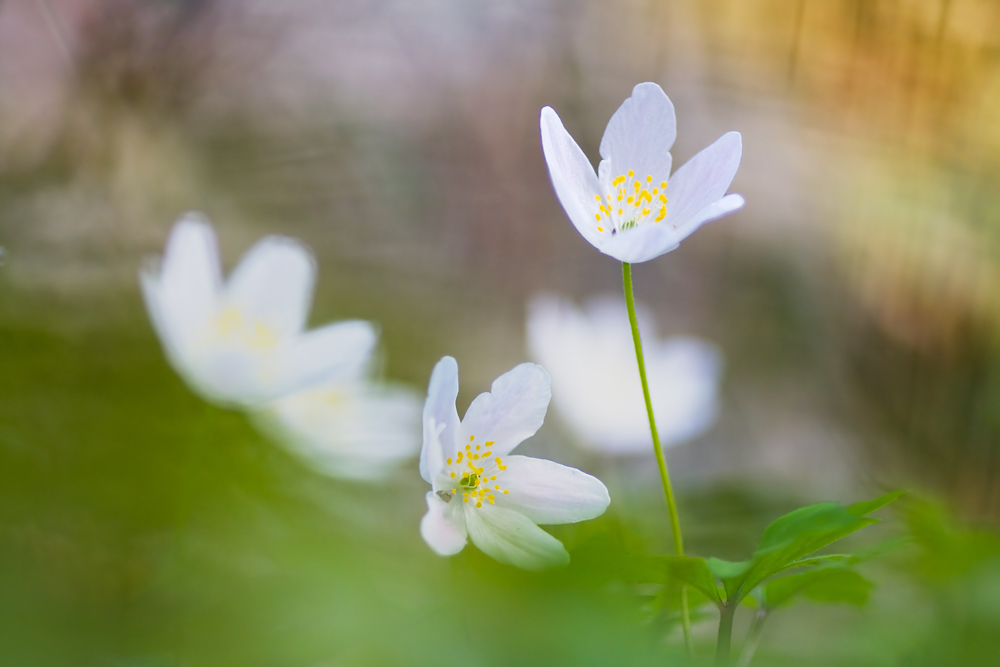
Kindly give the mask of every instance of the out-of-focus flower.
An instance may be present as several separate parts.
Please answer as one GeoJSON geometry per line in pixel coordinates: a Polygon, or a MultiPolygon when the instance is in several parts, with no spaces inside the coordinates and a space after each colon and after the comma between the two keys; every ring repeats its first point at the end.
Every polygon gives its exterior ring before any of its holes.
{"type": "Polygon", "coordinates": [[[680,242],[704,223],[735,211],[745,205],[742,196],[736,194],[724,195],[737,172],[742,152],[741,134],[731,131],[699,153],[670,177],[672,159],[670,151],[676,137],[676,122],[673,105],[656,83],[642,83],[637,86],[609,121],[600,146],[601,163],[596,174],[589,160],[565,128],[556,112],[550,106],[541,110],[541,133],[543,150],[555,192],[571,221],[584,238],[602,252],[623,262],[634,263],[647,261],[676,248],[680,242]]]}
{"type": "Polygon", "coordinates": [[[416,392],[402,386],[376,383],[368,379],[366,372],[350,377],[343,377],[275,401],[256,413],[257,422],[318,470],[334,477],[367,480],[385,479],[388,472],[398,463],[415,455],[420,447],[420,399],[416,392]]]}
{"type": "Polygon", "coordinates": [[[551,394],[549,376],[541,366],[525,362],[496,379],[489,393],[480,394],[470,406],[460,422],[455,404],[458,392],[458,364],[452,357],[444,357],[433,370],[423,414],[424,438],[420,461],[421,476],[433,487],[426,497],[428,510],[421,522],[421,534],[432,549],[440,555],[452,555],[464,549],[468,537],[484,552],[498,561],[527,569],[538,569],[567,563],[570,557],[561,543],[536,524],[561,524],[591,519],[603,513],[611,500],[603,483],[582,471],[546,460],[507,454],[542,425],[551,394]]]}
{"type": "MultiPolygon", "coordinates": [[[[612,453],[651,452],[650,435],[630,328],[623,299],[601,297],[590,300],[582,311],[569,301],[550,296],[540,296],[530,304],[527,328],[528,343],[533,357],[547,367],[552,374],[553,400],[559,412],[584,445],[592,449],[612,453]]],[[[680,337],[663,340],[658,338],[651,318],[640,304],[637,309],[652,402],[660,439],[664,447],[697,437],[712,424],[717,413],[717,391],[722,368],[721,354],[714,345],[694,338],[680,337]]]]}
{"type": "Polygon", "coordinates": [[[267,236],[249,250],[224,285],[213,228],[197,214],[188,214],[173,227],[162,260],[150,262],[139,274],[148,311],[171,364],[193,389],[209,401],[251,409],[336,377],[349,377],[366,364],[378,337],[374,325],[361,321],[344,321],[304,333],[315,277],[315,264],[308,250],[292,238],[267,236]]]}

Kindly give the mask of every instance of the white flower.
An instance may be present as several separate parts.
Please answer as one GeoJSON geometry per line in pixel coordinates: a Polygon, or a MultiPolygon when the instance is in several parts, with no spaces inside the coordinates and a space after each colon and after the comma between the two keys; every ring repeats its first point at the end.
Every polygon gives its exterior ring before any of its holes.
{"type": "Polygon", "coordinates": [[[634,263],[647,261],[674,249],[703,223],[718,218],[742,207],[745,200],[738,194],[725,195],[739,165],[742,149],[739,132],[729,132],[699,153],[670,177],[672,159],[670,151],[676,137],[676,122],[673,105],[660,87],[653,82],[637,85],[609,122],[600,146],[601,161],[596,175],[587,157],[566,130],[552,107],[542,108],[540,121],[543,150],[555,192],[571,221],[584,238],[602,252],[623,262],[634,263]]]}
{"type": "Polygon", "coordinates": [[[453,555],[463,549],[469,536],[478,548],[498,561],[530,570],[568,563],[569,556],[561,543],[536,525],[572,523],[602,515],[610,501],[606,487],[597,479],[581,471],[546,460],[507,454],[542,425],[551,393],[549,376],[542,367],[529,363],[521,364],[495,380],[489,393],[480,394],[469,407],[461,423],[455,406],[458,392],[458,368],[455,359],[446,356],[434,368],[424,409],[424,441],[419,464],[422,477],[433,486],[426,498],[428,510],[421,522],[421,534],[433,550],[441,555],[453,555]]]}
{"type": "MultiPolygon", "coordinates": [[[[571,302],[554,297],[538,297],[530,304],[527,328],[528,341],[533,357],[551,370],[554,404],[568,425],[588,448],[613,453],[651,452],[651,440],[631,334],[624,301],[608,297],[591,299],[581,311],[571,302]]],[[[714,345],[692,338],[680,337],[662,340],[657,337],[652,320],[641,306],[637,308],[651,397],[659,435],[664,447],[695,438],[712,424],[717,413],[717,391],[722,367],[721,355],[714,345]]]]}
{"type": "Polygon", "coordinates": [[[297,393],[268,405],[255,415],[259,424],[319,471],[335,477],[370,481],[387,479],[400,462],[415,455],[420,447],[420,400],[416,392],[404,387],[373,382],[361,373],[354,377],[343,377],[297,393]]]}
{"type": "Polygon", "coordinates": [[[155,329],[174,368],[203,398],[225,405],[256,407],[345,373],[366,362],[378,338],[374,325],[360,321],[344,321],[304,333],[316,272],[311,253],[297,241],[277,236],[265,237],[248,251],[224,285],[214,232],[198,214],[188,214],[173,227],[162,261],[153,261],[139,273],[145,301],[155,329]]]}

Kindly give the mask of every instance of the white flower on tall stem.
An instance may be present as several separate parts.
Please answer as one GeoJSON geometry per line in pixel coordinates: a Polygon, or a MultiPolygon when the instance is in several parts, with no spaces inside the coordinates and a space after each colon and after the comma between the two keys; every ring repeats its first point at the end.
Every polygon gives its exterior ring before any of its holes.
{"type": "Polygon", "coordinates": [[[420,475],[433,487],[426,497],[428,510],[421,522],[421,533],[428,545],[439,555],[454,555],[463,549],[468,538],[485,553],[499,561],[527,569],[538,569],[568,563],[569,555],[559,541],[539,528],[538,524],[570,523],[598,517],[611,502],[605,484],[582,471],[546,460],[507,454],[541,427],[550,398],[550,379],[543,367],[526,362],[495,379],[490,392],[478,395],[460,422],[455,404],[458,393],[458,364],[452,357],[444,357],[433,370],[424,411],[424,440],[420,460],[420,475]]]}
{"type": "MultiPolygon", "coordinates": [[[[588,448],[609,453],[624,454],[650,451],[650,433],[644,408],[643,397],[624,300],[612,297],[600,297],[589,300],[581,310],[570,301],[551,296],[540,296],[530,303],[527,324],[528,345],[534,358],[548,369],[552,376],[553,402],[566,423],[588,448]]],[[[696,438],[714,422],[718,409],[718,386],[722,368],[721,352],[710,343],[690,337],[658,338],[652,317],[639,305],[638,317],[644,345],[650,392],[660,439],[665,447],[696,438]]]]}
{"type": "Polygon", "coordinates": [[[195,391],[211,402],[251,409],[340,375],[366,362],[378,339],[374,325],[361,321],[345,321],[304,332],[317,269],[309,251],[296,240],[278,236],[266,236],[248,251],[225,284],[223,280],[214,231],[200,215],[188,214],[173,227],[162,259],[151,261],[139,274],[149,315],[171,364],[195,391]]]}
{"type": "Polygon", "coordinates": [[[637,86],[609,121],[600,146],[601,161],[596,174],[587,157],[567,131],[552,107],[542,108],[540,121],[543,150],[555,192],[572,223],[583,237],[603,253],[627,263],[645,262],[678,247],[679,243],[704,223],[735,211],[744,205],[744,199],[738,194],[725,194],[737,171],[742,153],[741,135],[730,131],[694,157],[671,176],[671,149],[676,136],[676,122],[673,104],[656,83],[642,83],[637,86]]]}

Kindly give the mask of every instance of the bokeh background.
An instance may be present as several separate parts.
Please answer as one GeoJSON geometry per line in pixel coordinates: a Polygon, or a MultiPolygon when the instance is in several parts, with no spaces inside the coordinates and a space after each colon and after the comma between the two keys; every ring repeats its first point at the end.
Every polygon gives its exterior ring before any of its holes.
{"type": "MultiPolygon", "coordinates": [[[[871,498],[887,487],[914,491],[857,545],[900,535],[913,542],[863,567],[877,585],[863,609],[804,606],[769,622],[755,665],[996,665],[1000,652],[1000,377],[1000,4],[986,0],[410,0],[243,2],[235,0],[0,0],[0,587],[0,662],[11,665],[206,666],[324,665],[679,664],[681,643],[621,565],[628,554],[669,552],[666,517],[651,456],[614,460],[582,453],[554,414],[523,450],[579,466],[607,481],[614,503],[605,518],[552,530],[574,554],[570,568],[540,576],[497,565],[471,548],[450,561],[433,556],[417,533],[425,488],[414,470],[372,486],[328,480],[256,432],[244,416],[205,405],[170,371],[147,320],[135,276],[143,257],[160,252],[171,224],[184,210],[201,209],[215,222],[227,268],[261,235],[284,232],[311,245],[321,267],[312,323],[358,316],[381,323],[384,375],[422,389],[439,356],[457,356],[462,370],[461,410],[498,375],[526,358],[525,305],[539,291],[580,299],[620,290],[620,266],[576,235],[551,191],[538,140],[538,109],[551,104],[592,158],[609,117],[638,81],[660,82],[678,109],[677,165],[730,129],[743,133],[745,155],[732,189],[747,197],[746,209],[703,228],[676,251],[635,269],[637,290],[664,332],[713,340],[727,357],[719,421],[704,437],[668,451],[690,553],[745,558],[768,521],[802,503],[871,498]]],[[[715,621],[707,611],[696,625],[700,659],[710,659],[715,621]]]]}

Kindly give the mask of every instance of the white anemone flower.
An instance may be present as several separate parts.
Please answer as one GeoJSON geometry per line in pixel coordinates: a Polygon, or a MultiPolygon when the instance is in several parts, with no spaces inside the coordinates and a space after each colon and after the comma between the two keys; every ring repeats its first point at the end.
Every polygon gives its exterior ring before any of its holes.
{"type": "Polygon", "coordinates": [[[433,370],[423,414],[424,438],[420,461],[421,476],[433,487],[426,497],[428,510],[421,522],[421,533],[428,545],[439,555],[454,555],[463,549],[469,537],[482,552],[503,563],[534,570],[568,563],[570,557],[559,540],[539,528],[537,524],[562,524],[591,519],[602,514],[611,501],[603,482],[577,469],[546,460],[507,454],[541,427],[551,395],[549,374],[540,366],[525,362],[495,380],[490,392],[478,395],[460,422],[457,411],[458,367],[454,358],[444,357],[433,370]]]}
{"type": "Polygon", "coordinates": [[[287,237],[267,236],[249,250],[224,284],[213,228],[199,215],[190,213],[177,222],[170,235],[163,258],[150,262],[139,275],[149,315],[172,366],[203,398],[222,405],[254,408],[337,376],[367,360],[378,338],[374,325],[361,321],[345,321],[304,332],[313,291],[316,269],[311,253],[300,243],[287,237]]]}
{"type": "Polygon", "coordinates": [[[582,236],[603,253],[627,263],[645,262],[678,247],[679,243],[704,223],[738,210],[745,201],[739,194],[725,194],[739,166],[742,150],[741,134],[730,131],[695,156],[671,176],[672,157],[670,151],[676,136],[676,122],[673,104],[656,83],[638,84],[609,122],[600,145],[601,162],[596,173],[586,156],[565,128],[556,112],[550,107],[542,108],[540,121],[543,151],[556,194],[571,221],[582,236]]]}
{"type": "Polygon", "coordinates": [[[393,473],[401,462],[416,455],[420,447],[421,401],[416,392],[404,386],[380,383],[368,379],[367,369],[358,368],[356,373],[343,376],[276,401],[259,410],[255,416],[259,424],[317,470],[333,477],[366,481],[384,480],[393,473]]]}
{"type": "MultiPolygon", "coordinates": [[[[582,310],[569,301],[551,296],[540,296],[529,305],[527,336],[532,356],[551,371],[553,390],[553,400],[559,413],[584,446],[604,453],[625,454],[652,451],[650,433],[624,300],[612,297],[600,297],[589,300],[582,310]]],[[[658,338],[652,319],[640,305],[637,309],[652,403],[661,442],[665,446],[678,444],[700,436],[714,421],[718,411],[718,387],[722,369],[722,354],[710,343],[690,337],[658,338]]]]}

